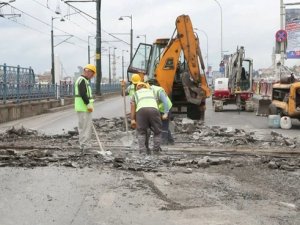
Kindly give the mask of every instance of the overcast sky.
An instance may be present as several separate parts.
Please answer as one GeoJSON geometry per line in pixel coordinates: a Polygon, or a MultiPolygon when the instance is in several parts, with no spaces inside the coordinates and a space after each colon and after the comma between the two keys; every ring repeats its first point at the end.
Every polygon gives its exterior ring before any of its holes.
{"type": "MultiPolygon", "coordinates": [[[[84,66],[87,62],[87,56],[88,36],[95,36],[96,30],[96,21],[89,17],[78,14],[64,2],[59,0],[18,0],[9,4],[15,8],[5,6],[1,8],[0,14],[4,14],[4,18],[0,17],[1,34],[0,39],[1,64],[5,63],[13,66],[32,67],[36,73],[42,73],[51,69],[51,17],[59,17],[54,11],[60,9],[61,15],[65,17],[65,22],[61,22],[59,18],[53,19],[55,40],[55,55],[58,55],[63,64],[65,74],[72,75],[77,71],[77,66],[84,66]],[[74,35],[66,42],[60,43],[66,36],[60,35],[74,35]],[[19,14],[22,16],[13,18],[7,14],[19,14]]],[[[102,0],[101,8],[102,32],[102,40],[107,42],[102,43],[102,58],[103,76],[107,77],[108,71],[108,47],[116,47],[117,64],[117,74],[121,76],[121,56],[123,51],[126,65],[128,65],[129,53],[130,31],[130,19],[126,17],[123,21],[117,19],[121,16],[132,16],[134,49],[140,42],[144,42],[144,36],[138,39],[136,35],[146,35],[146,43],[151,43],[157,38],[170,38],[174,32],[176,17],[182,14],[186,14],[190,16],[194,27],[202,31],[197,31],[200,39],[200,45],[206,64],[207,40],[208,42],[208,63],[217,71],[221,56],[221,10],[215,0],[102,0]],[[107,33],[123,33],[115,35],[125,42],[118,42],[107,33]],[[204,33],[208,34],[208,40],[204,33]]],[[[245,46],[246,57],[254,58],[254,69],[267,68],[272,65],[271,56],[275,41],[275,32],[280,29],[280,0],[218,0],[221,6],[223,15],[223,48],[224,54],[233,53],[238,46],[245,46]]],[[[96,3],[70,3],[92,17],[96,18],[96,3]]],[[[91,45],[91,55],[94,56],[95,46],[95,38],[89,38],[91,45]]],[[[298,60],[289,60],[288,64],[300,64],[298,60]]],[[[285,0],[284,3],[298,2],[285,0]]],[[[7,2],[10,0],[0,0],[0,2],[7,2]]]]}

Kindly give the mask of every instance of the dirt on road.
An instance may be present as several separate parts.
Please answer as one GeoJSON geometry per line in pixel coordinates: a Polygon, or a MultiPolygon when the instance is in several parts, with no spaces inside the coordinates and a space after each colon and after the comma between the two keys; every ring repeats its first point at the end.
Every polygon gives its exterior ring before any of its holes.
{"type": "MultiPolygon", "coordinates": [[[[136,141],[130,146],[124,146],[120,140],[124,134],[122,118],[107,119],[103,118],[93,121],[106,150],[112,151],[112,155],[101,156],[95,137],[92,150],[83,154],[79,149],[76,129],[61,135],[48,136],[22,127],[10,129],[0,135],[0,184],[2,204],[1,209],[0,224],[141,224],[229,224],[283,224],[300,225],[300,144],[297,138],[287,138],[275,132],[263,135],[238,129],[215,127],[208,127],[203,124],[181,119],[174,122],[175,145],[162,146],[163,150],[159,155],[142,155],[138,153],[136,141]],[[28,218],[28,223],[21,219],[22,213],[8,210],[21,200],[16,195],[26,199],[22,202],[31,205],[32,209],[27,209],[25,215],[41,210],[48,211],[49,215],[28,218]],[[69,206],[65,216],[58,217],[50,212],[56,208],[64,209],[67,201],[69,206]],[[34,191],[48,200],[46,201],[37,200],[34,191]],[[37,189],[43,181],[48,188],[37,189]],[[18,192],[13,193],[11,184],[17,186],[18,192]],[[67,193],[73,197],[63,197],[67,193]],[[87,200],[85,194],[89,192],[87,200]],[[9,200],[7,194],[12,196],[9,200]],[[81,203],[78,199],[83,199],[81,203]]],[[[129,131],[130,135],[135,136],[134,131],[129,131]]],[[[18,208],[23,208],[22,203],[18,208]]]]}

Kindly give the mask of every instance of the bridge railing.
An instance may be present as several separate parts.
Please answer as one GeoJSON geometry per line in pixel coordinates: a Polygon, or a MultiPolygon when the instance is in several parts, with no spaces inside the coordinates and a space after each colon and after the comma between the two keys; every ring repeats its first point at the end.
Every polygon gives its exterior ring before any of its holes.
{"type": "MultiPolygon", "coordinates": [[[[48,99],[58,99],[66,97],[70,97],[74,96],[74,85],[72,84],[57,85],[47,84],[40,84],[28,85],[30,84],[22,85],[14,85],[2,83],[0,85],[0,104],[6,104],[7,102],[16,103],[20,103],[26,101],[31,101],[48,99]]],[[[111,93],[120,92],[121,88],[120,84],[116,83],[117,84],[101,84],[100,87],[101,94],[103,95],[111,93]]],[[[92,85],[92,90],[94,94],[96,91],[95,85],[92,85]]]]}
{"type": "MultiPolygon", "coordinates": [[[[19,103],[27,101],[58,99],[66,97],[70,97],[74,96],[74,84],[70,82],[62,83],[60,85],[56,84],[50,84],[34,83],[34,71],[30,68],[25,68],[8,66],[4,65],[0,65],[0,104],[13,103],[19,103]]],[[[111,84],[100,84],[100,91],[103,96],[104,95],[109,93],[120,92],[121,88],[120,83],[113,83],[111,84]]],[[[93,93],[96,93],[96,84],[91,84],[93,93]]]]}

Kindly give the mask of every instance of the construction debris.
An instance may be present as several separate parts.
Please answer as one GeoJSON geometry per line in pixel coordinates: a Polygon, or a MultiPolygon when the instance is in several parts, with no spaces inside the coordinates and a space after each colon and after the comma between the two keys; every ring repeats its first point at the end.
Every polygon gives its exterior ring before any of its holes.
{"type": "Polygon", "coordinates": [[[182,167],[186,168],[185,173],[192,173],[193,168],[208,168],[206,167],[228,164],[238,167],[250,163],[259,163],[271,169],[279,169],[291,171],[300,168],[300,161],[299,157],[291,157],[291,154],[300,154],[296,150],[299,146],[298,140],[285,137],[277,133],[272,131],[269,135],[262,137],[252,132],[248,132],[242,129],[215,126],[209,127],[202,122],[178,118],[173,121],[174,127],[175,146],[162,146],[163,150],[162,154],[158,155],[142,155],[138,153],[137,141],[130,147],[122,145],[119,137],[124,133],[124,119],[120,117],[111,119],[103,118],[94,120],[96,131],[106,151],[113,153],[101,156],[96,134],[94,135],[91,152],[81,153],[79,149],[77,128],[62,135],[45,135],[34,130],[30,130],[23,127],[12,127],[0,135],[0,167],[9,166],[31,167],[52,165],[57,166],[64,166],[76,168],[90,167],[94,167],[106,165],[120,169],[138,171],[157,171],[162,167],[182,167]],[[277,154],[281,154],[280,158],[277,154]]]}

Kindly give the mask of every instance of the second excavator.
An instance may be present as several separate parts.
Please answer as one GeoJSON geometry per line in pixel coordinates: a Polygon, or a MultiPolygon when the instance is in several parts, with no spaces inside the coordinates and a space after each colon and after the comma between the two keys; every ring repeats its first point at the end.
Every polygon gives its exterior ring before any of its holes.
{"type": "Polygon", "coordinates": [[[217,113],[218,112],[223,110],[223,105],[236,104],[238,110],[253,111],[254,109],[254,104],[252,99],[253,95],[252,85],[253,73],[253,60],[249,58],[245,58],[245,51],[243,46],[237,48],[236,52],[231,55],[226,63],[225,70],[225,77],[221,78],[217,78],[214,83],[215,83],[215,87],[214,92],[212,97],[214,109],[217,113]]]}

